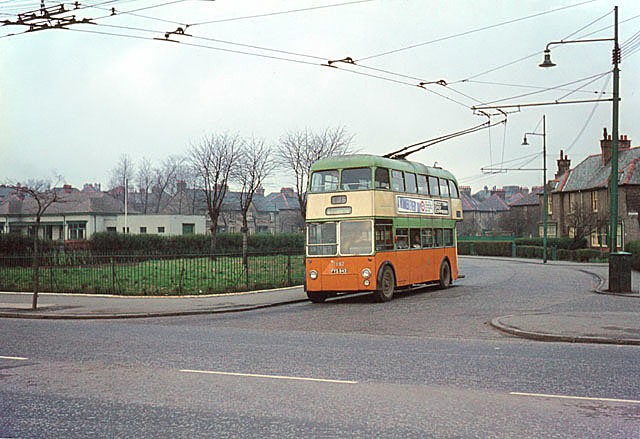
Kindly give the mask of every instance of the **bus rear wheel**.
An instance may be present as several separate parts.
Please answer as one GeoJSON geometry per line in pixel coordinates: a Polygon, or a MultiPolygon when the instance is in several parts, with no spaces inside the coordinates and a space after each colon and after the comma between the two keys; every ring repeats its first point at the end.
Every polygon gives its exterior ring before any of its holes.
{"type": "Polygon", "coordinates": [[[439,287],[442,289],[448,288],[451,284],[451,268],[449,262],[446,260],[442,262],[440,269],[439,287]]]}
{"type": "Polygon", "coordinates": [[[393,297],[394,292],[395,288],[395,275],[391,267],[385,266],[382,271],[376,292],[374,293],[374,297],[377,301],[382,302],[390,301],[393,297]]]}
{"type": "Polygon", "coordinates": [[[327,299],[328,295],[327,293],[323,292],[317,292],[307,291],[307,295],[310,301],[314,303],[322,303],[327,299]]]}

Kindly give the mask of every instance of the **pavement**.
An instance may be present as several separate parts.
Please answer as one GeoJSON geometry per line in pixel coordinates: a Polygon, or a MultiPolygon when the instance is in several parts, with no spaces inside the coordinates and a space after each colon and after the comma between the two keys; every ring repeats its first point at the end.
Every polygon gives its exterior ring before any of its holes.
{"type": "MultiPolygon", "coordinates": [[[[32,293],[0,292],[0,318],[61,319],[95,319],[144,318],[239,312],[303,302],[307,301],[303,288],[299,286],[282,289],[202,296],[158,297],[133,297],[53,293],[40,293],[38,297],[38,310],[31,309],[32,293]]],[[[547,341],[582,343],[601,343],[627,345],[640,345],[640,315],[634,312],[610,312],[603,310],[597,313],[531,313],[496,317],[489,322],[496,329],[519,337],[547,341]]],[[[601,267],[590,265],[587,271],[599,279],[599,284],[592,293],[607,294],[607,265],[603,263],[601,267]]],[[[619,295],[640,300],[640,273],[633,271],[632,276],[632,292],[619,295]]]]}

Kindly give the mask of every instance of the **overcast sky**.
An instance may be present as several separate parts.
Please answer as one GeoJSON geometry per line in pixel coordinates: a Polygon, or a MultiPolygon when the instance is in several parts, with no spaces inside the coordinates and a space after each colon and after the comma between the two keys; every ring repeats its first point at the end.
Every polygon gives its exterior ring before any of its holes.
{"type": "MultiPolygon", "coordinates": [[[[476,104],[507,105],[555,101],[611,98],[611,41],[552,46],[553,69],[538,68],[546,44],[555,40],[613,37],[613,6],[619,5],[619,36],[622,47],[620,133],[628,135],[634,147],[640,145],[640,97],[635,86],[640,75],[640,2],[635,0],[613,1],[556,0],[377,0],[365,1],[329,0],[122,0],[106,1],[80,1],[81,9],[61,16],[92,19],[93,24],[72,24],[67,30],[57,29],[23,33],[23,26],[0,26],[0,97],[0,183],[63,175],[65,182],[79,187],[88,182],[98,182],[107,190],[111,172],[124,152],[136,162],[145,157],[158,164],[168,155],[185,153],[190,144],[211,133],[234,133],[262,138],[276,147],[279,138],[288,131],[343,126],[354,135],[354,146],[364,153],[384,154],[401,147],[475,126],[489,120],[469,109],[476,104]],[[175,42],[154,40],[187,25],[185,35],[168,35],[175,42]],[[334,63],[335,69],[321,64],[350,56],[356,64],[334,63]],[[431,84],[422,89],[417,83],[444,80],[448,85],[431,84]]],[[[504,109],[508,123],[429,147],[408,158],[432,165],[436,162],[455,173],[461,185],[471,185],[475,193],[485,185],[541,185],[542,171],[512,171],[495,174],[482,173],[481,168],[541,168],[542,136],[531,136],[529,148],[521,146],[524,132],[542,133],[541,118],[546,113],[549,176],[554,175],[560,149],[567,151],[573,166],[598,150],[604,126],[611,132],[612,102],[504,109]]],[[[1,0],[0,20],[15,21],[18,13],[39,9],[39,2],[30,0],[1,0]]],[[[266,188],[275,191],[293,181],[279,175],[266,188]]],[[[503,120],[496,114],[490,122],[503,120]]],[[[49,8],[60,4],[47,1],[49,8]]]]}

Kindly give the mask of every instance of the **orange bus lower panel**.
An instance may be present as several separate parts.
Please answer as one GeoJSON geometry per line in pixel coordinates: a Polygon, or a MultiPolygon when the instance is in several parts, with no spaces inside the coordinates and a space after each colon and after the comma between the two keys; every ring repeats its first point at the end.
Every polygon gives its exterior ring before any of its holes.
{"type": "Polygon", "coordinates": [[[439,281],[440,267],[443,260],[448,259],[451,267],[452,280],[458,279],[458,272],[456,252],[456,248],[438,248],[436,249],[426,249],[380,252],[375,255],[367,256],[349,256],[315,257],[306,259],[306,287],[308,291],[345,292],[375,291],[377,286],[377,277],[380,267],[384,264],[390,264],[395,272],[397,288],[411,285],[439,281]],[[366,267],[372,272],[368,280],[361,274],[366,267]],[[317,272],[317,278],[312,280],[310,276],[311,271],[317,272]],[[365,280],[369,281],[369,285],[365,285],[365,280]]]}

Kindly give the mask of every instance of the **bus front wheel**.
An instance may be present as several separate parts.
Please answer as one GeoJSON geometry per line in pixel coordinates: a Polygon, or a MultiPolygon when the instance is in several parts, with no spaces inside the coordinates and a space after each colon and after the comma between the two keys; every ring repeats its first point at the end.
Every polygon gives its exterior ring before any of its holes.
{"type": "Polygon", "coordinates": [[[321,292],[317,292],[307,291],[307,295],[310,301],[314,303],[322,303],[327,299],[328,295],[327,293],[321,292]]]}
{"type": "Polygon", "coordinates": [[[440,269],[439,287],[442,289],[448,288],[451,284],[451,268],[449,262],[446,260],[442,262],[440,269]]]}
{"type": "Polygon", "coordinates": [[[395,286],[395,275],[391,267],[385,266],[382,271],[376,292],[374,294],[375,299],[380,302],[390,301],[393,297],[395,286]]]}

